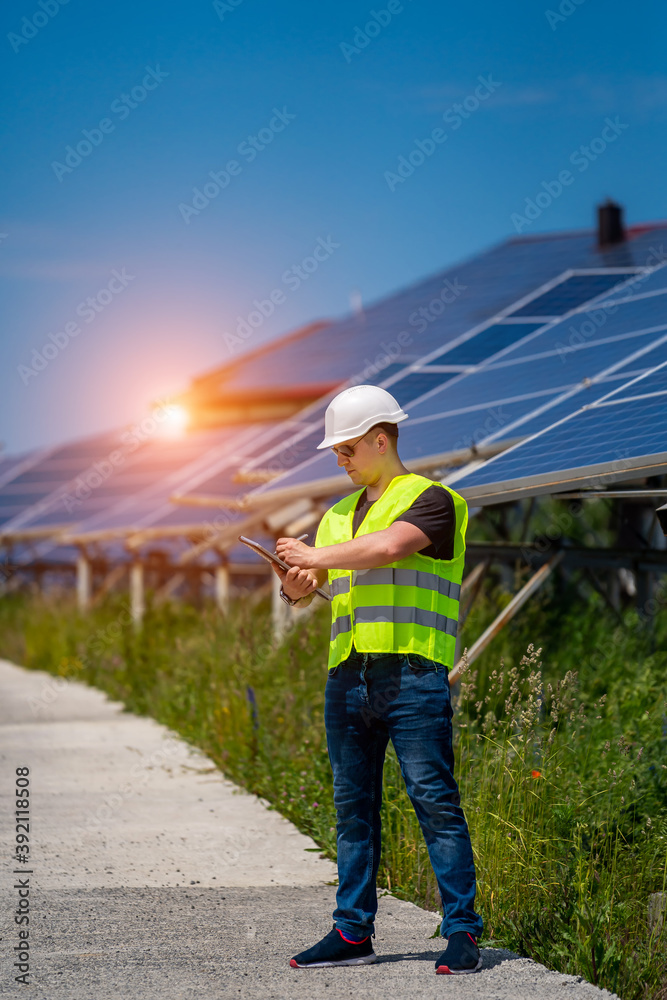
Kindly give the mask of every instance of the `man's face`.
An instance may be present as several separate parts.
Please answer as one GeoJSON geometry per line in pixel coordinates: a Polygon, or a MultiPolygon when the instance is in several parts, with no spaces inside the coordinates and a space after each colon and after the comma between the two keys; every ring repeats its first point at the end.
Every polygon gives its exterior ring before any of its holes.
{"type": "Polygon", "coordinates": [[[386,433],[376,429],[371,429],[361,438],[351,439],[336,446],[334,450],[337,454],[337,464],[346,471],[351,481],[356,485],[366,486],[376,482],[380,475],[386,460],[388,446],[386,433]],[[352,456],[345,455],[340,449],[347,446],[355,450],[352,456]]]}

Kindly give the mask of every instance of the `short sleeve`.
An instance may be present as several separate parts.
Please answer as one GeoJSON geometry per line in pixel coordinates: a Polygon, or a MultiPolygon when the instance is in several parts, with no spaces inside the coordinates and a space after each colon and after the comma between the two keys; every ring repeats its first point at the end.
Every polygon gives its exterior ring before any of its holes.
{"type": "Polygon", "coordinates": [[[449,492],[440,486],[435,485],[426,489],[403,514],[399,515],[396,520],[413,524],[425,533],[432,544],[421,550],[421,554],[440,559],[448,560],[453,558],[456,521],[454,504],[449,492]]]}

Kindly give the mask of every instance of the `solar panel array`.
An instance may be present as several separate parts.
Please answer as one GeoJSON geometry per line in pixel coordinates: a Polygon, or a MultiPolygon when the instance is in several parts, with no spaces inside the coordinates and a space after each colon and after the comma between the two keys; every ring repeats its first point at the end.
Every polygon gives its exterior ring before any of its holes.
{"type": "Polygon", "coordinates": [[[579,409],[476,469],[459,472],[447,480],[470,499],[482,502],[487,497],[526,495],[550,485],[563,489],[570,483],[592,478],[598,483],[603,475],[613,481],[645,474],[656,466],[667,464],[667,345],[664,346],[662,364],[635,379],[616,388],[591,404],[579,409]]]}
{"type": "MultiPolygon", "coordinates": [[[[643,357],[658,348],[667,333],[667,310],[665,267],[649,272],[563,274],[545,289],[506,309],[500,318],[463,335],[457,344],[443,346],[423,361],[382,382],[408,410],[410,418],[400,429],[402,459],[408,461],[460,450],[475,444],[497,442],[532,433],[581,405],[581,392],[593,399],[608,391],[617,368],[645,371],[652,361],[643,357]],[[447,364],[459,349],[478,349],[477,358],[483,354],[485,342],[491,351],[482,361],[456,371],[447,364]],[[508,323],[516,337],[498,348],[495,334],[508,323]],[[535,322],[516,323],[516,317],[532,318],[535,322]],[[619,290],[611,296],[608,291],[615,286],[619,290]]],[[[336,464],[330,455],[314,456],[258,493],[299,486],[336,474],[336,464]]],[[[321,423],[311,436],[321,433],[321,423]]]]}
{"type": "MultiPolygon", "coordinates": [[[[656,363],[662,330],[667,330],[666,298],[667,268],[646,276],[642,269],[667,231],[653,230],[601,255],[588,235],[511,241],[382,301],[358,314],[234,364],[234,391],[283,383],[366,382],[385,384],[410,411],[410,420],[401,427],[402,456],[409,459],[529,433],[580,405],[582,393],[592,398],[656,363]],[[597,298],[596,309],[609,302],[602,324],[586,316],[586,303],[597,298]]],[[[181,507],[169,502],[171,493],[235,496],[249,492],[249,484],[237,481],[237,470],[269,470],[282,475],[267,490],[309,482],[336,473],[335,458],[315,450],[321,436],[327,397],[291,419],[272,426],[227,427],[189,432],[181,442],[146,439],[107,475],[95,470],[119,445],[122,432],[100,435],[31,455],[0,460],[0,527],[7,531],[70,524],[79,532],[111,528],[169,527],[214,521],[220,512],[216,507],[181,507]],[[96,485],[73,494],[80,482],[96,485]],[[67,492],[77,500],[67,509],[67,492]]]]}

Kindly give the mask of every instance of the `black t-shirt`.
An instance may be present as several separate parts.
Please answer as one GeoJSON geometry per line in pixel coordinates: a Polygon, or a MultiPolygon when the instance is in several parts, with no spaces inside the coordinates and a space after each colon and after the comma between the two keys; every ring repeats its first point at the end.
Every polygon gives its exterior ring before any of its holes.
{"type": "MultiPolygon", "coordinates": [[[[432,543],[421,550],[421,554],[433,558],[448,560],[453,559],[455,528],[455,513],[453,501],[448,491],[439,486],[435,485],[426,489],[403,514],[399,515],[395,520],[404,521],[415,525],[427,535],[432,543]]],[[[363,520],[374,502],[366,499],[366,489],[359,498],[353,519],[353,535],[355,535],[363,520]]]]}

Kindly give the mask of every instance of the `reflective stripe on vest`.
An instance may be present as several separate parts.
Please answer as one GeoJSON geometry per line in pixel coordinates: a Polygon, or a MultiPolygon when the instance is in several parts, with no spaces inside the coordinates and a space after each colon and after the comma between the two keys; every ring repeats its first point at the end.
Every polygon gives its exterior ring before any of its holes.
{"type": "Polygon", "coordinates": [[[331,631],[331,641],[333,641],[337,636],[351,631],[352,628],[351,615],[344,615],[337,618],[332,622],[331,631]]]}
{"type": "Polygon", "coordinates": [[[350,577],[342,577],[333,580],[330,585],[330,593],[334,596],[345,593],[349,593],[350,589],[350,577]]]}
{"type": "MultiPolygon", "coordinates": [[[[388,566],[359,571],[329,570],[329,583],[332,596],[332,622],[329,653],[329,668],[334,666],[349,655],[353,647],[360,652],[414,652],[448,666],[453,665],[461,583],[465,554],[465,531],[467,524],[467,507],[464,499],[452,490],[420,476],[409,474],[396,477],[370,509],[356,533],[356,537],[386,528],[399,516],[407,510],[423,491],[435,485],[448,490],[454,504],[455,518],[454,554],[452,560],[439,560],[416,553],[388,566]]],[[[351,539],[354,513],[360,492],[341,500],[325,514],[317,533],[316,546],[333,545],[351,539]]]]}
{"type": "MultiPolygon", "coordinates": [[[[386,585],[393,585],[417,587],[422,589],[433,590],[443,595],[458,600],[460,593],[460,585],[429,572],[397,567],[384,567],[356,572],[356,577],[353,572],[353,586],[386,585]]],[[[339,577],[334,583],[341,584],[341,588],[336,588],[336,593],[346,592],[339,577]]],[[[349,577],[346,581],[349,589],[349,577]]]]}
{"type": "Polygon", "coordinates": [[[361,623],[392,622],[405,624],[414,623],[443,632],[448,635],[456,636],[457,621],[435,612],[413,607],[373,606],[355,609],[355,625],[361,623]]]}

